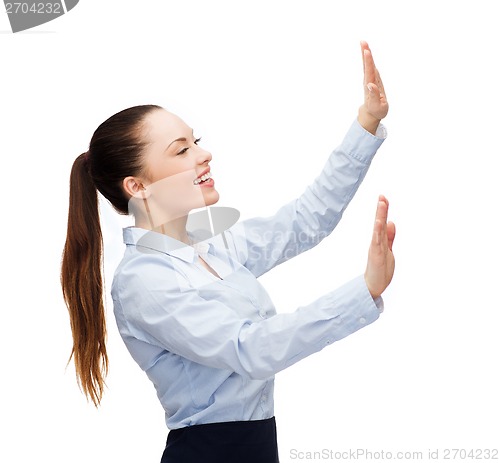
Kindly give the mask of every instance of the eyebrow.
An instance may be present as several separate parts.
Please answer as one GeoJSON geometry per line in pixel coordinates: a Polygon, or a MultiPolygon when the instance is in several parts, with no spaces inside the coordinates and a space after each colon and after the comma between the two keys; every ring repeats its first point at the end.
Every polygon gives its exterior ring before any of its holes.
{"type": "MultiPolygon", "coordinates": [[[[166,147],[165,151],[168,150],[171,145],[176,142],[181,141],[186,141],[188,140],[184,137],[179,137],[181,138],[178,138],[174,140],[166,147]]],[[[192,129],[192,133],[194,137],[194,129],[192,129]]]]}
{"type": "Polygon", "coordinates": [[[184,137],[180,138],[179,138],[173,141],[169,144],[165,150],[166,150],[174,143],[180,141],[186,141],[188,140],[184,137]]]}

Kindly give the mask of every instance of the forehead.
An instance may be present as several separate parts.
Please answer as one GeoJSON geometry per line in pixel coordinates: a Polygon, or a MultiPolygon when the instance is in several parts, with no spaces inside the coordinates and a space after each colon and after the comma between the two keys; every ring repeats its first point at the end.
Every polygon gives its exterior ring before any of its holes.
{"type": "Polygon", "coordinates": [[[148,138],[151,143],[168,143],[180,137],[185,137],[190,135],[192,131],[190,127],[180,118],[178,116],[163,109],[159,109],[149,114],[146,119],[145,130],[148,138]]]}

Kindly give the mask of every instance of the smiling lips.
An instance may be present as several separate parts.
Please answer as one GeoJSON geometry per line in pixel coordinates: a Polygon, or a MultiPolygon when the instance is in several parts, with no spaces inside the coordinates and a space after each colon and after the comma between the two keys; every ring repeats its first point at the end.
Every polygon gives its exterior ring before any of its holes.
{"type": "Polygon", "coordinates": [[[193,183],[195,185],[204,184],[202,183],[206,182],[211,179],[211,172],[208,171],[194,180],[193,183]]]}

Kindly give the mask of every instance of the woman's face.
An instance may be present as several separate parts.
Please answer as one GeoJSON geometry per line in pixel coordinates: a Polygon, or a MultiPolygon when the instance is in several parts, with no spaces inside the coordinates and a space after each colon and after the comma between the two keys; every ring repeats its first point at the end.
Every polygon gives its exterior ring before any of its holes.
{"type": "Polygon", "coordinates": [[[146,180],[144,184],[147,192],[148,203],[164,213],[170,218],[176,218],[187,214],[190,210],[214,204],[218,201],[219,195],[214,186],[214,181],[211,177],[209,162],[212,158],[211,154],[199,146],[192,129],[177,116],[165,110],[155,110],[147,116],[144,132],[148,144],[144,153],[144,164],[146,180]]]}

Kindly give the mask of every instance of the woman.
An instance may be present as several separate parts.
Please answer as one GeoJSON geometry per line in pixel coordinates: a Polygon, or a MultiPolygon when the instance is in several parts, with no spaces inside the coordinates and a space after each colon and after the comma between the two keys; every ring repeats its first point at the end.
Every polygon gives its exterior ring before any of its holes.
{"type": "Polygon", "coordinates": [[[69,310],[74,343],[72,353],[82,390],[98,406],[100,402],[108,363],[105,344],[106,335],[101,276],[102,237],[99,223],[97,190],[121,213],[135,215],[135,227],[124,228],[125,255],[115,274],[112,289],[115,316],[121,336],[134,359],[154,383],[170,430],[162,462],[278,462],[273,403],[274,374],[377,319],[383,307],[381,295],[391,281],[394,269],[392,246],[395,234],[394,224],[387,221],[388,201],[380,195],[365,274],[293,313],[277,314],[272,303],[256,278],[280,263],[316,245],[333,230],[368,169],[371,160],[383,140],[385,131],[379,123],[389,111],[383,86],[366,41],[361,43],[364,69],[364,103],[342,144],[333,152],[320,175],[301,197],[282,207],[273,217],[245,220],[210,238],[188,231],[188,214],[194,209],[215,204],[219,198],[210,170],[211,154],[201,148],[190,127],[178,117],[155,105],[128,108],[106,120],[94,133],[88,151],[76,158],[71,173],[68,231],[61,272],[62,287],[69,310]]]}

